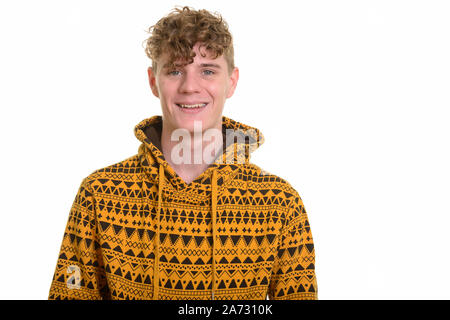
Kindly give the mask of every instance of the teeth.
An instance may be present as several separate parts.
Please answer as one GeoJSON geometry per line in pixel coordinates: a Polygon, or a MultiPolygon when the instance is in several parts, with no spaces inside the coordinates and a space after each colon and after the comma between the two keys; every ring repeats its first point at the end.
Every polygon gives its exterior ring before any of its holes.
{"type": "Polygon", "coordinates": [[[197,108],[206,106],[206,103],[202,103],[204,104],[196,104],[192,105],[178,104],[178,105],[183,108],[197,108]]]}

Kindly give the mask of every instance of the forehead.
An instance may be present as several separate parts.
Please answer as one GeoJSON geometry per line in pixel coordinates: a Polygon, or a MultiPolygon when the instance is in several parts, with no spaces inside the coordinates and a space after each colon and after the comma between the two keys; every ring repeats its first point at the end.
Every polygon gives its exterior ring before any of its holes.
{"type": "MultiPolygon", "coordinates": [[[[190,65],[197,66],[201,66],[200,67],[205,65],[211,67],[222,67],[227,64],[224,55],[221,55],[216,58],[214,52],[196,44],[192,49],[195,53],[195,57],[193,57],[193,61],[190,65]]],[[[170,55],[167,53],[163,53],[158,60],[158,63],[164,68],[169,68],[172,66],[180,67],[188,65],[187,61],[184,59],[178,59],[174,61],[170,61],[170,55]]]]}

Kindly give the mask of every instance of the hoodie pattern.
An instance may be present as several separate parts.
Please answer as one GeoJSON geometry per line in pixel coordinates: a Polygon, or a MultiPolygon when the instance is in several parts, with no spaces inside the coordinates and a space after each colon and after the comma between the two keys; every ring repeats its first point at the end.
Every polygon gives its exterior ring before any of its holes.
{"type": "Polygon", "coordinates": [[[223,299],[243,300],[273,299],[318,299],[318,294],[315,267],[315,252],[309,221],[301,198],[295,189],[284,179],[268,173],[249,161],[251,153],[263,143],[264,139],[260,131],[226,117],[222,117],[224,143],[222,153],[209,168],[189,184],[185,183],[168,164],[160,150],[161,116],[155,116],[137,123],[134,132],[141,144],[137,154],[120,162],[95,171],[83,179],[71,208],[50,288],[49,299],[137,299],[142,300],[155,299],[200,300],[223,299]],[[245,139],[227,139],[227,128],[238,134],[246,133],[245,139]]]}

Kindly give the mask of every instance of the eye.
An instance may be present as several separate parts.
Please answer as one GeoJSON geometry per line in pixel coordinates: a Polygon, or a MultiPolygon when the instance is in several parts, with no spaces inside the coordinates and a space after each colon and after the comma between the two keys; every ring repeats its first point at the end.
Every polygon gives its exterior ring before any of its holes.
{"type": "Polygon", "coordinates": [[[211,75],[215,74],[215,72],[211,70],[205,70],[204,69],[203,74],[207,75],[211,75]]]}
{"type": "Polygon", "coordinates": [[[166,74],[171,75],[175,76],[180,74],[181,72],[178,70],[172,70],[170,71],[166,74]]]}

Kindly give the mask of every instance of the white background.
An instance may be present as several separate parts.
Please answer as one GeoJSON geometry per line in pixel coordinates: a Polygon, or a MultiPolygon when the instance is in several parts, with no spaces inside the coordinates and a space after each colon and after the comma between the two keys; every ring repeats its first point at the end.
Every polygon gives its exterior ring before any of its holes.
{"type": "Polygon", "coordinates": [[[226,103],[224,115],[260,129],[266,138],[265,144],[252,155],[252,162],[288,180],[301,195],[308,213],[315,241],[320,299],[450,299],[450,277],[449,237],[450,193],[450,111],[450,5],[447,1],[138,1],[0,1],[0,42],[1,170],[0,299],[47,299],[49,290],[70,208],[82,179],[95,170],[136,155],[139,144],[133,133],[134,126],[143,119],[160,113],[159,101],[150,93],[146,70],[150,63],[144,52],[143,42],[149,35],[144,31],[178,4],[220,12],[229,24],[235,43],[235,61],[240,70],[240,79],[234,96],[226,103]]]}

